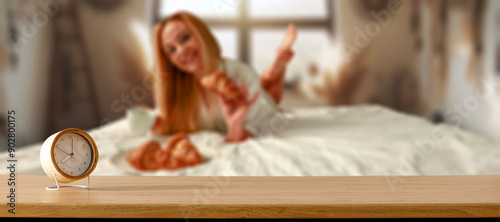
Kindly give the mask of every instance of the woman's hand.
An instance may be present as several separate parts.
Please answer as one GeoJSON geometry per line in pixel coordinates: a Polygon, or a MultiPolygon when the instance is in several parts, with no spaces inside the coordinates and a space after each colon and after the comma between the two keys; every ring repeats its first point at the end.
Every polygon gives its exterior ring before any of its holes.
{"type": "Polygon", "coordinates": [[[241,96],[236,99],[230,99],[219,93],[218,92],[218,96],[221,102],[222,106],[223,112],[228,130],[227,141],[230,142],[237,142],[242,141],[246,139],[251,136],[244,128],[244,121],[247,114],[250,109],[256,102],[260,94],[257,92],[250,101],[247,100],[248,96],[248,90],[245,84],[241,82],[238,87],[233,81],[228,82],[228,87],[241,91],[241,96]]]}

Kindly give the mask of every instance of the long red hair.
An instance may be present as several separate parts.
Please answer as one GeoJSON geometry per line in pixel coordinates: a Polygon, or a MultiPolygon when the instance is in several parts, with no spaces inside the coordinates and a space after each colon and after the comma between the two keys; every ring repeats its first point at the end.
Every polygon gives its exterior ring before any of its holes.
{"type": "Polygon", "coordinates": [[[168,58],[163,50],[161,36],[164,28],[169,21],[179,20],[185,23],[190,30],[193,36],[200,42],[201,48],[201,56],[203,64],[204,74],[216,71],[221,60],[221,53],[220,46],[207,26],[197,17],[187,12],[182,11],[171,15],[157,24],[154,29],[153,37],[156,68],[155,73],[156,77],[155,92],[155,102],[160,111],[160,115],[165,121],[162,134],[164,135],[181,132],[192,132],[196,130],[196,124],[200,117],[201,99],[200,90],[200,86],[194,75],[184,72],[176,67],[168,58]]]}

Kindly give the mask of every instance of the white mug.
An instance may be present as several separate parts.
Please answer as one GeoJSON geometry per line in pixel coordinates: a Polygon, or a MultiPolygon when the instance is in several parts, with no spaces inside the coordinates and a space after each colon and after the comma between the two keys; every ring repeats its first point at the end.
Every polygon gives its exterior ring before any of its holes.
{"type": "Polygon", "coordinates": [[[156,117],[155,111],[147,109],[138,107],[135,107],[128,109],[126,113],[128,121],[129,126],[131,131],[136,134],[146,134],[153,125],[155,121],[156,117]]]}

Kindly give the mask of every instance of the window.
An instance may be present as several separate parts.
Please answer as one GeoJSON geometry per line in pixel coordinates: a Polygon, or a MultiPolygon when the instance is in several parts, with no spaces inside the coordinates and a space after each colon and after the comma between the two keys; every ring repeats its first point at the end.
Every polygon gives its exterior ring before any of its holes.
{"type": "Polygon", "coordinates": [[[299,31],[299,37],[294,47],[296,55],[289,67],[287,75],[288,81],[306,71],[309,62],[319,60],[317,51],[323,48],[333,33],[333,0],[327,0],[207,0],[157,0],[157,21],[175,12],[182,10],[191,12],[204,20],[217,38],[222,48],[223,56],[245,62],[251,65],[260,73],[272,62],[276,48],[282,39],[286,28],[289,23],[294,23],[299,31]]]}
{"type": "Polygon", "coordinates": [[[251,18],[266,18],[268,19],[285,18],[292,20],[293,19],[326,19],[328,16],[328,12],[325,0],[258,0],[249,0],[249,14],[251,18]]]}
{"type": "MultiPolygon", "coordinates": [[[[295,56],[294,58],[287,68],[286,81],[290,82],[301,75],[308,73],[309,66],[309,62],[314,61],[320,61],[321,52],[323,48],[328,45],[329,35],[327,30],[319,28],[298,28],[298,32],[300,33],[300,41],[297,41],[294,46],[295,56]]],[[[250,58],[251,63],[256,70],[260,72],[264,71],[269,65],[274,58],[275,48],[279,45],[282,40],[285,28],[280,29],[256,29],[252,31],[251,36],[252,48],[250,58]]]]}
{"type": "Polygon", "coordinates": [[[159,11],[159,16],[163,17],[178,11],[183,10],[191,12],[196,15],[202,18],[207,18],[211,20],[216,19],[233,19],[237,18],[239,10],[240,1],[236,0],[159,0],[159,4],[157,8],[159,11]]]}

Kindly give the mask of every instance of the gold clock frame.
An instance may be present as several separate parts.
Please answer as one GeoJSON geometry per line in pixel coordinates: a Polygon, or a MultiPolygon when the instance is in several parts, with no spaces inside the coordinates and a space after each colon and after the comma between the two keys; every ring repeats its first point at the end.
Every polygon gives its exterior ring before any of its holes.
{"type": "MultiPolygon", "coordinates": [[[[95,142],[91,136],[83,130],[76,128],[70,128],[57,132],[47,139],[47,141],[51,142],[50,146],[50,161],[46,159],[42,162],[42,166],[44,170],[49,177],[57,182],[68,183],[83,179],[90,176],[96,167],[98,162],[99,156],[98,150],[95,142]],[[93,153],[91,166],[88,168],[84,174],[77,176],[73,176],[66,173],[61,170],[57,164],[54,156],[54,152],[57,141],[64,135],[68,133],[74,133],[79,135],[85,138],[90,145],[93,153]],[[50,166],[47,165],[50,164],[50,166]]],[[[41,158],[49,158],[49,157],[45,156],[48,153],[43,151],[45,144],[41,146],[42,148],[41,158]]]]}

